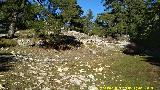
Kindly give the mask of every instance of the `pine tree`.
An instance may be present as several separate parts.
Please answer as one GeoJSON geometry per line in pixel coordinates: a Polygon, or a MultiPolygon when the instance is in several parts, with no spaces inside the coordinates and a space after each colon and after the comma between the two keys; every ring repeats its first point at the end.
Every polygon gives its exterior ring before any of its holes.
{"type": "Polygon", "coordinates": [[[146,12],[147,6],[143,0],[124,0],[126,1],[122,0],[109,0],[111,1],[106,0],[104,5],[106,6],[106,11],[111,10],[111,12],[107,12],[103,14],[104,15],[100,17],[103,17],[102,20],[107,21],[108,27],[107,26],[108,30],[107,31],[113,35],[111,36],[115,36],[117,34],[130,34],[133,38],[138,34],[136,30],[137,30],[137,28],[143,24],[145,17],[144,17],[146,12]]]}
{"type": "Polygon", "coordinates": [[[79,31],[82,27],[83,25],[81,23],[81,17],[80,17],[83,13],[82,9],[81,8],[77,3],[77,0],[55,0],[51,1],[54,2],[56,6],[60,9],[61,13],[60,16],[61,14],[61,18],[64,24],[64,28],[65,27],[67,28],[66,26],[68,25],[68,29],[71,30],[77,30],[79,31]]]}
{"type": "Polygon", "coordinates": [[[1,21],[2,21],[8,24],[8,30],[9,28],[8,34],[10,38],[11,36],[11,39],[14,35],[15,31],[18,26],[27,26],[25,25],[29,22],[27,21],[31,21],[34,20],[35,16],[40,10],[39,10],[41,7],[37,5],[35,9],[35,6],[33,5],[28,4],[27,0],[6,0],[5,2],[1,3],[1,8],[0,13],[2,14],[0,14],[2,18],[1,17],[1,21]]]}
{"type": "Polygon", "coordinates": [[[83,21],[84,25],[84,30],[83,31],[88,34],[93,30],[93,21],[92,20],[94,16],[93,17],[93,13],[91,9],[89,9],[86,16],[84,16],[84,23],[83,21]]]}

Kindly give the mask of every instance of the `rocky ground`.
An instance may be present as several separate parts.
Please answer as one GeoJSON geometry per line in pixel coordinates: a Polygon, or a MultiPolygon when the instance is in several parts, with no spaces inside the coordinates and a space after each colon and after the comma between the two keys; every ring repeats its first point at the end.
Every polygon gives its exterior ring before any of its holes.
{"type": "Polygon", "coordinates": [[[0,59],[0,90],[59,90],[113,90],[117,87],[122,87],[123,90],[125,87],[129,87],[132,89],[136,87],[142,87],[142,89],[147,89],[149,86],[149,89],[160,89],[160,80],[159,76],[160,74],[159,67],[151,65],[143,60],[146,60],[142,57],[138,56],[129,56],[122,53],[121,51],[129,42],[126,40],[110,42],[106,39],[95,36],[90,37],[90,36],[72,31],[63,33],[66,35],[75,36],[77,40],[85,44],[80,47],[76,48],[72,48],[71,50],[62,51],[58,51],[53,49],[42,48],[36,47],[32,47],[19,44],[19,46],[7,48],[1,48],[0,51],[1,52],[0,59]]]}
{"type": "MultiPolygon", "coordinates": [[[[86,47],[94,46],[100,48],[107,50],[117,50],[117,51],[121,49],[125,48],[126,45],[130,44],[129,40],[129,36],[126,35],[122,36],[120,40],[116,40],[112,38],[104,38],[96,36],[97,35],[90,36],[86,34],[74,31],[65,31],[61,32],[61,35],[67,36],[65,37],[71,39],[70,41],[73,42],[79,42],[81,43],[86,47]]],[[[32,46],[34,44],[36,45],[40,42],[38,41],[33,40],[33,38],[27,38],[26,37],[24,38],[15,38],[15,39],[20,46],[32,46]]],[[[19,35],[19,37],[27,36],[28,35],[28,36],[29,37],[34,37],[33,35],[35,34],[29,34],[31,35],[26,34],[22,34],[24,35],[22,36],[19,35]]],[[[17,34],[21,33],[19,32],[19,31],[15,33],[17,34]]],[[[27,32],[30,33],[32,32],[27,32]]]]}
{"type": "MultiPolygon", "coordinates": [[[[4,69],[0,71],[4,71],[6,72],[1,72],[0,76],[1,78],[1,89],[22,89],[29,90],[33,89],[38,90],[48,90],[55,89],[60,90],[73,89],[71,90],[81,89],[98,90],[98,82],[96,85],[96,80],[97,82],[99,78],[95,76],[98,75],[102,76],[101,79],[107,77],[103,75],[107,72],[102,72],[103,70],[111,68],[108,64],[102,67],[101,64],[98,59],[107,58],[93,53],[88,49],[80,48],[74,51],[57,52],[53,50],[46,50],[35,48],[25,48],[21,47],[23,48],[18,48],[24,51],[20,51],[16,48],[14,48],[14,51],[11,51],[11,55],[3,55],[2,54],[1,59],[13,59],[10,63],[10,60],[5,67],[6,63],[2,64],[1,64],[4,69]],[[99,64],[98,67],[94,67],[95,63],[99,64]],[[5,80],[8,79],[10,80],[5,80]]],[[[1,49],[2,53],[6,51],[6,49],[1,49]]],[[[11,50],[7,48],[9,51],[11,50]]],[[[114,58],[109,58],[112,59],[114,58]]],[[[105,82],[100,82],[103,83],[105,82]]]]}

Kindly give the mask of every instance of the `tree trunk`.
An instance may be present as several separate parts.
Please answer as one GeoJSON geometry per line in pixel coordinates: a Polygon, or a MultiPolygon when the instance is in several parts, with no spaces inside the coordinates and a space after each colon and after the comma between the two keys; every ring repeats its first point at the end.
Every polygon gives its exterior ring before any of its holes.
{"type": "Polygon", "coordinates": [[[8,36],[9,38],[13,38],[15,33],[16,25],[17,17],[17,13],[15,12],[13,12],[11,18],[11,22],[9,26],[8,36]]]}
{"type": "Polygon", "coordinates": [[[13,38],[14,37],[15,29],[15,23],[11,22],[13,23],[10,23],[8,34],[9,39],[10,38],[13,38]]]}

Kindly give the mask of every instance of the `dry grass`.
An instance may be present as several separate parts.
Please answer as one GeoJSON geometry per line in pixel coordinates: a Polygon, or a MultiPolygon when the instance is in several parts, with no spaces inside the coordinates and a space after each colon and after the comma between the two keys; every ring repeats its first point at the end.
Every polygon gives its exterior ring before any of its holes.
{"type": "Polygon", "coordinates": [[[131,56],[125,55],[120,52],[114,51],[103,52],[99,49],[89,49],[82,47],[78,49],[74,49],[65,51],[57,51],[50,49],[46,49],[35,47],[20,47],[12,47],[8,49],[1,50],[1,52],[12,52],[12,54],[23,55],[26,59],[19,57],[17,61],[9,63],[7,64],[13,64],[13,69],[6,71],[0,71],[0,85],[6,89],[18,90],[22,90],[31,88],[34,90],[40,90],[44,89],[49,90],[49,88],[52,90],[57,90],[57,89],[61,90],[63,88],[71,90],[81,90],[79,89],[87,90],[93,88],[96,90],[96,88],[103,88],[102,90],[106,87],[133,87],[131,88],[138,87],[142,87],[142,90],[146,89],[148,87],[154,87],[155,90],[160,90],[160,77],[159,79],[160,70],[158,66],[154,66],[146,62],[144,58],[140,56],[131,56]],[[96,54],[92,52],[95,50],[96,54]]]}

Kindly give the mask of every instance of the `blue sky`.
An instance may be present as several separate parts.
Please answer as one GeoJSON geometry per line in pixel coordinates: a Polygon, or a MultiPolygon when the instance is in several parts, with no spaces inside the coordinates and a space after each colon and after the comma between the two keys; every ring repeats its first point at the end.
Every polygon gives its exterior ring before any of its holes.
{"type": "Polygon", "coordinates": [[[103,0],[77,0],[79,5],[81,6],[84,11],[84,14],[86,14],[87,10],[90,9],[92,10],[95,17],[96,17],[97,14],[103,12],[104,10],[103,4],[100,2],[103,0]]]}
{"type": "MultiPolygon", "coordinates": [[[[82,8],[84,12],[84,14],[85,16],[87,12],[90,8],[93,12],[94,18],[95,19],[97,14],[100,13],[102,13],[103,12],[105,8],[104,9],[103,3],[100,2],[103,0],[77,0],[78,2],[78,6],[79,4],[82,8]]],[[[42,0],[45,2],[43,4],[47,6],[45,6],[47,9],[50,2],[47,0],[42,0]]],[[[35,3],[33,1],[35,0],[27,0],[30,1],[28,2],[35,3]]],[[[37,1],[37,0],[34,1],[38,2],[37,1]]]]}

